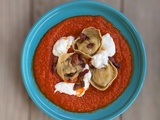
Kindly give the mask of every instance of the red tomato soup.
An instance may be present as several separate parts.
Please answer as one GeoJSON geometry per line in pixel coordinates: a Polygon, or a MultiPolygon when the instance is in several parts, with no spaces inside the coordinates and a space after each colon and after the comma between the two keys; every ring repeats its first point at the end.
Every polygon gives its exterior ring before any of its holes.
{"type": "Polygon", "coordinates": [[[33,61],[33,70],[35,79],[42,93],[51,101],[58,106],[69,111],[76,112],[90,112],[106,106],[115,100],[116,100],[119,95],[124,91],[128,84],[132,73],[132,56],[131,51],[127,42],[118,29],[117,29],[109,22],[101,16],[75,16],[77,17],[72,17],[65,20],[54,26],[44,35],[39,44],[35,52],[34,58],[33,61]],[[73,95],[69,95],[62,93],[58,92],[54,92],[55,88],[54,85],[61,81],[62,81],[58,74],[52,72],[52,68],[54,55],[52,54],[52,50],[55,43],[58,40],[62,37],[66,36],[74,36],[76,39],[81,32],[84,28],[90,27],[91,26],[92,26],[100,30],[101,34],[103,35],[107,33],[110,33],[115,43],[116,47],[116,54],[113,56],[115,60],[119,63],[120,63],[120,68],[118,68],[118,75],[116,79],[114,81],[111,86],[104,91],[100,91],[95,88],[91,85],[90,84],[89,88],[82,97],[77,97],[73,95]]]}

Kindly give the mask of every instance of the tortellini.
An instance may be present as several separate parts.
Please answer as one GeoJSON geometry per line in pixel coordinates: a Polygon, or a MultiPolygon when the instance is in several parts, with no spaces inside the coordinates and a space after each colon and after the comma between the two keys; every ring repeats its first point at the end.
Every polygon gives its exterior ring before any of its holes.
{"type": "Polygon", "coordinates": [[[93,86],[99,90],[103,91],[107,89],[112,83],[114,81],[118,74],[118,72],[114,65],[113,65],[111,61],[109,61],[109,64],[105,67],[100,69],[92,68],[91,70],[92,74],[92,78],[91,78],[90,82],[92,85],[93,86]]]}
{"type": "Polygon", "coordinates": [[[64,81],[69,82],[75,82],[75,80],[81,71],[82,71],[83,67],[85,67],[85,61],[81,58],[79,54],[73,53],[67,53],[69,54],[64,54],[59,57],[57,64],[57,72],[58,74],[64,81]]]}
{"type": "Polygon", "coordinates": [[[102,39],[101,35],[100,30],[97,29],[93,27],[91,27],[83,29],[82,33],[79,36],[73,43],[73,48],[75,52],[78,52],[82,54],[86,57],[90,57],[97,53],[100,49],[102,45],[102,39]]]}

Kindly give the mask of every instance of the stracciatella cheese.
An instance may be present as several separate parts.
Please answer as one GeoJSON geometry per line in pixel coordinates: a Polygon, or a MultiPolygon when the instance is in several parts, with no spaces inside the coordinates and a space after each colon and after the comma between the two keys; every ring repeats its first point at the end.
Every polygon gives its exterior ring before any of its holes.
{"type": "Polygon", "coordinates": [[[111,37],[109,33],[108,33],[102,36],[102,50],[98,52],[98,53],[93,56],[92,55],[91,63],[94,67],[99,69],[105,67],[105,65],[108,65],[108,57],[112,57],[115,53],[116,52],[115,45],[115,44],[112,37],[111,37]]]}
{"type": "Polygon", "coordinates": [[[111,37],[109,33],[108,33],[102,36],[102,46],[105,51],[107,51],[108,56],[111,57],[115,54],[116,50],[115,48],[115,44],[112,37],[111,37]]]}
{"type": "Polygon", "coordinates": [[[55,44],[53,48],[52,52],[54,55],[59,57],[61,55],[65,53],[67,53],[68,50],[71,46],[74,39],[74,37],[73,36],[69,36],[67,37],[61,37],[55,44]]]}
{"type": "Polygon", "coordinates": [[[91,62],[91,63],[94,67],[99,69],[105,66],[106,65],[108,65],[108,56],[107,51],[103,50],[104,51],[101,51],[93,56],[91,62]]]}

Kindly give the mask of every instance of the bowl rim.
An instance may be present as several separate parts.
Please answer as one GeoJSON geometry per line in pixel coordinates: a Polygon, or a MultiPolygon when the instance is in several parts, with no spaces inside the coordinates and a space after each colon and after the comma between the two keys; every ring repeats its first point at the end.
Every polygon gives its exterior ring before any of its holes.
{"type": "Polygon", "coordinates": [[[21,71],[24,85],[30,97],[37,106],[44,112],[52,118],[58,119],[59,117],[54,116],[56,115],[52,115],[46,111],[43,107],[45,105],[40,105],[34,97],[29,88],[28,84],[26,82],[26,77],[24,67],[24,63],[26,48],[28,39],[32,36],[34,30],[40,23],[43,20],[49,16],[49,15],[52,11],[56,11],[61,8],[72,5],[81,3],[86,4],[98,5],[104,7],[106,7],[111,10],[115,12],[120,15],[121,18],[119,19],[124,19],[127,24],[130,25],[135,33],[139,43],[138,43],[141,47],[141,52],[140,50],[142,56],[143,62],[142,68],[141,81],[138,85],[136,90],[128,102],[117,112],[116,111],[116,115],[113,116],[112,119],[115,118],[121,114],[127,109],[128,109],[135,100],[139,94],[142,88],[145,78],[147,66],[146,54],[144,45],[138,31],[130,21],[128,18],[127,18],[120,12],[114,8],[104,3],[92,1],[71,1],[73,2],[68,2],[60,5],[56,7],[55,7],[47,12],[42,16],[41,17],[33,26],[28,34],[26,38],[22,49],[21,60],[21,71]]]}

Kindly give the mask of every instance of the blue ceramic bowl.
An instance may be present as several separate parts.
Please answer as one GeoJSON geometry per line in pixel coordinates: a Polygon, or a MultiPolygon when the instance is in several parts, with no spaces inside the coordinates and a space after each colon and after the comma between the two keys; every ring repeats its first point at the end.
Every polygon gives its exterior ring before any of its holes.
{"type": "Polygon", "coordinates": [[[131,105],[138,95],[142,87],[144,80],[146,72],[146,56],[144,46],[141,38],[138,32],[131,22],[121,13],[115,9],[105,4],[97,2],[89,1],[77,1],[73,2],[70,2],[59,6],[51,10],[43,16],[37,22],[33,27],[29,33],[25,41],[22,53],[21,62],[21,70],[23,78],[24,84],[26,88],[29,95],[35,104],[43,111],[52,118],[57,119],[74,120],[85,119],[89,120],[90,119],[94,120],[107,119],[112,119],[123,113],[127,108],[131,105]],[[64,110],[57,106],[51,102],[41,93],[36,84],[34,77],[32,73],[32,61],[35,50],[43,35],[53,26],[65,19],[74,16],[80,16],[82,15],[100,15],[104,17],[108,20],[117,28],[118,28],[125,37],[129,44],[132,51],[133,57],[133,74],[131,78],[130,82],[128,86],[122,94],[112,103],[104,108],[95,111],[91,113],[75,113],[64,110]]]}

